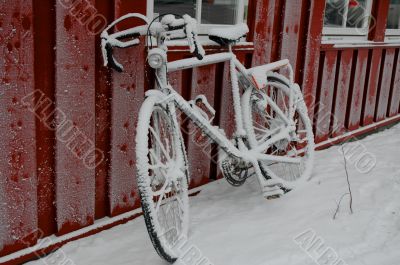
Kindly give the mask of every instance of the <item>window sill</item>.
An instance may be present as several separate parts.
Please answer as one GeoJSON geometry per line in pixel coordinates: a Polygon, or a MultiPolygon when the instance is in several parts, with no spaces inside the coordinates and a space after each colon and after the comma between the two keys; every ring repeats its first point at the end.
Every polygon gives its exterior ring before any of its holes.
{"type": "Polygon", "coordinates": [[[400,38],[400,29],[387,29],[386,32],[386,36],[390,38],[391,37],[396,37],[400,38]]]}
{"type": "Polygon", "coordinates": [[[355,43],[364,42],[368,41],[368,36],[366,35],[361,35],[363,36],[357,35],[351,35],[353,36],[347,35],[323,35],[322,38],[322,42],[325,43],[355,43]]]}
{"type": "Polygon", "coordinates": [[[385,38],[385,42],[390,43],[399,43],[400,41],[400,35],[396,36],[386,36],[385,38]]]}
{"type": "Polygon", "coordinates": [[[321,43],[323,45],[367,45],[372,44],[375,42],[367,40],[363,40],[357,39],[359,40],[349,39],[344,38],[342,39],[333,39],[325,40],[323,39],[321,43]]]}
{"type": "Polygon", "coordinates": [[[335,42],[324,42],[324,40],[321,44],[321,50],[333,50],[354,49],[359,49],[363,48],[367,49],[376,48],[385,48],[396,47],[400,47],[400,39],[396,40],[394,40],[382,42],[366,41],[360,41],[356,42],[352,41],[351,42],[347,41],[335,42]]]}
{"type": "MultiPolygon", "coordinates": [[[[170,52],[188,52],[189,48],[186,40],[177,40],[173,41],[166,41],[165,43],[167,44],[169,53],[170,52]]],[[[221,46],[215,42],[210,40],[207,38],[201,38],[200,41],[205,51],[225,51],[228,49],[226,48],[221,46]]],[[[234,51],[252,51],[254,50],[254,46],[253,42],[249,42],[243,41],[234,45],[233,50],[234,51]]]]}

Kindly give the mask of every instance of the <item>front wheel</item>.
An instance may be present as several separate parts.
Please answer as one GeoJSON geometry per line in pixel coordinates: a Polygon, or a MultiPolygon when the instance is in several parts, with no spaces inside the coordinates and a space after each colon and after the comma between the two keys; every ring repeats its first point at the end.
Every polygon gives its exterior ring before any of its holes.
{"type": "Polygon", "coordinates": [[[289,163],[273,161],[259,161],[260,168],[264,175],[267,179],[271,178],[278,179],[287,188],[291,188],[300,182],[309,179],[312,171],[314,154],[314,139],[312,127],[304,100],[298,85],[290,85],[290,81],[280,74],[275,73],[269,75],[267,81],[268,86],[262,89],[248,89],[243,95],[242,100],[244,125],[248,135],[248,140],[251,148],[255,148],[275,135],[283,128],[287,126],[281,114],[283,114],[296,125],[296,130],[291,134],[289,138],[276,142],[264,152],[267,154],[279,157],[299,158],[300,163],[289,163]],[[273,101],[280,110],[279,112],[270,105],[266,99],[267,97],[273,101]],[[292,104],[290,101],[290,95],[292,95],[292,104]],[[292,107],[293,111],[289,111],[292,107]]]}
{"type": "Polygon", "coordinates": [[[187,161],[182,137],[175,113],[174,105],[166,106],[161,106],[157,104],[157,97],[148,97],[141,107],[137,129],[136,143],[137,175],[139,193],[141,198],[142,207],[145,221],[150,238],[155,249],[162,258],[171,263],[175,262],[179,255],[174,248],[175,244],[181,239],[187,237],[188,227],[188,180],[189,178],[187,161]]]}

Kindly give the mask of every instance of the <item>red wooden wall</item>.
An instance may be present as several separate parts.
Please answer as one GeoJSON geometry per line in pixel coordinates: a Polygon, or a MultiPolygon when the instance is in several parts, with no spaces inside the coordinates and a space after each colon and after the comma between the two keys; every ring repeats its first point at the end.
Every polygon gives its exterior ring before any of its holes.
{"type": "Polygon", "coordinates": [[[37,236],[36,231],[38,224],[37,172],[36,161],[36,145],[35,116],[20,102],[24,95],[33,91],[34,87],[34,65],[32,4],[17,0],[10,5],[4,1],[0,2],[0,11],[8,15],[2,15],[0,21],[1,29],[0,33],[1,47],[0,76],[1,91],[0,102],[0,149],[2,153],[0,160],[0,203],[1,207],[0,222],[0,237],[1,255],[35,244],[37,236]]]}
{"type": "MultiPolygon", "coordinates": [[[[146,13],[146,0],[136,0],[134,6],[130,0],[103,1],[99,0],[82,1],[16,0],[12,1],[0,1],[0,45],[2,53],[0,63],[0,148],[3,154],[0,159],[0,265],[2,257],[33,245],[41,238],[54,234],[60,236],[88,226],[105,217],[115,217],[139,207],[135,178],[135,128],[137,113],[146,90],[152,87],[150,80],[152,73],[145,64],[146,49],[144,44],[124,50],[118,50],[115,54],[124,65],[126,71],[120,74],[103,67],[100,51],[99,29],[115,18],[130,12],[146,13]]],[[[373,11],[378,23],[368,36],[374,43],[368,46],[337,47],[333,45],[321,45],[324,1],[314,0],[250,0],[248,23],[251,31],[248,38],[254,45],[236,47],[236,54],[248,67],[288,57],[294,66],[296,81],[301,84],[314,124],[316,139],[321,147],[347,139],[348,132],[360,133],[399,119],[400,91],[400,46],[387,44],[383,41],[389,0],[375,0],[373,11]]],[[[170,81],[185,98],[189,99],[200,93],[206,94],[211,104],[219,111],[214,121],[225,129],[229,136],[233,130],[233,114],[227,64],[220,64],[174,73],[169,76],[170,81]]],[[[215,161],[217,152],[214,145],[206,142],[196,142],[195,128],[181,116],[182,126],[191,164],[192,189],[220,176],[215,161]]],[[[173,60],[189,57],[188,50],[171,46],[168,59],[173,60]]],[[[208,46],[205,51],[212,53],[222,51],[217,46],[208,46]]],[[[12,263],[35,257],[28,255],[12,263]]]]}

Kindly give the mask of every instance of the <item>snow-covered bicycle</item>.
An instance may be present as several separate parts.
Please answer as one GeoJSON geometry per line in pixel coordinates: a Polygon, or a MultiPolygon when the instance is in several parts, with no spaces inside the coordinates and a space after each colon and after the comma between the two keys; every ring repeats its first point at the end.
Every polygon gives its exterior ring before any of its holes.
{"type": "Polygon", "coordinates": [[[188,161],[177,115],[177,109],[185,114],[203,133],[220,147],[219,165],[224,176],[233,186],[241,186],[251,175],[256,177],[266,198],[279,196],[290,190],[297,184],[309,178],[313,164],[314,142],[312,128],[302,94],[299,87],[294,81],[293,72],[288,60],[284,60],[248,69],[239,62],[232,51],[232,46],[248,33],[247,25],[243,24],[210,30],[209,38],[221,45],[229,47],[229,52],[206,55],[198,39],[196,21],[188,15],[162,15],[151,21],[141,14],[128,14],[116,20],[105,29],[101,34],[104,62],[119,72],[124,68],[114,58],[112,52],[113,47],[124,48],[139,44],[139,36],[146,36],[148,51],[147,61],[155,71],[155,89],[146,92],[146,98],[140,110],[138,121],[136,138],[137,180],[146,225],[152,242],[158,254],[168,262],[174,262],[180,255],[174,247],[178,240],[186,237],[188,230],[188,186],[189,180],[188,161]],[[228,139],[222,129],[212,125],[211,117],[216,113],[203,94],[188,102],[168,83],[168,73],[175,71],[212,64],[229,61],[236,129],[233,139],[228,139]],[[167,61],[167,47],[166,40],[186,39],[194,57],[172,62],[167,61]],[[114,26],[122,21],[131,18],[141,19],[147,24],[114,33],[108,33],[114,26]],[[288,73],[288,78],[277,72],[284,68],[288,73]],[[153,48],[153,42],[158,45],[153,48]]]}

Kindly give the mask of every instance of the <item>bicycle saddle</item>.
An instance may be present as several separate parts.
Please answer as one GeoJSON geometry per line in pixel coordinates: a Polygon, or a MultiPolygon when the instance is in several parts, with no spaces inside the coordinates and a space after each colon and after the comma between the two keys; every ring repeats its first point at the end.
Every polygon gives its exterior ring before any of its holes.
{"type": "Polygon", "coordinates": [[[243,23],[242,23],[231,26],[223,27],[210,29],[209,32],[209,39],[216,42],[222,46],[233,45],[240,41],[241,38],[246,36],[246,35],[249,31],[247,24],[243,23]]]}

